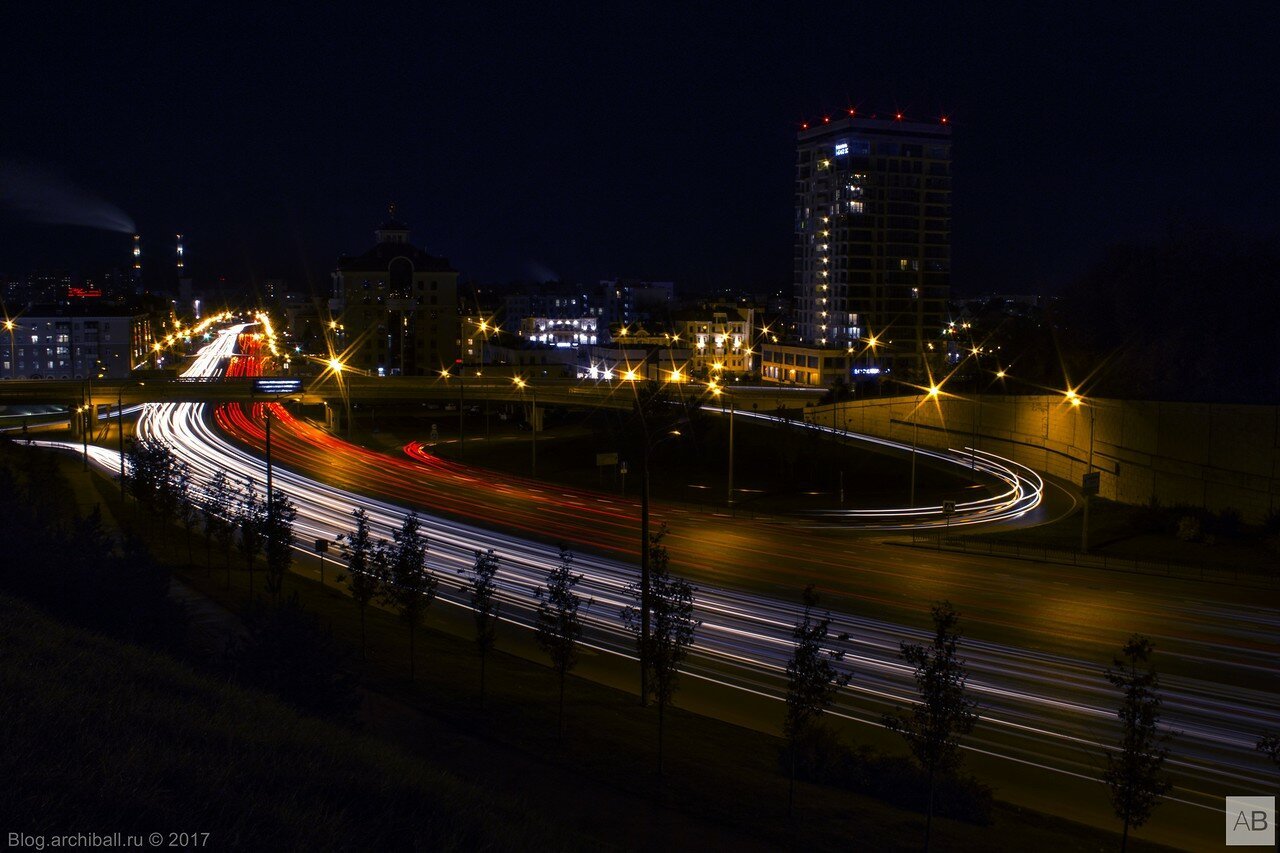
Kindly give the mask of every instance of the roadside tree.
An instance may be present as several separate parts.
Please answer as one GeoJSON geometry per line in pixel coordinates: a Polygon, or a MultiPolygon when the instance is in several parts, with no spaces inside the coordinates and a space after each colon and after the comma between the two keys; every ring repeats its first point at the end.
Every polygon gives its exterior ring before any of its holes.
{"type": "Polygon", "coordinates": [[[583,600],[573,590],[582,581],[583,575],[572,572],[573,554],[561,544],[558,563],[549,572],[543,586],[538,587],[535,594],[539,601],[535,624],[535,638],[539,646],[548,656],[559,678],[559,697],[558,730],[563,736],[565,683],[567,675],[576,665],[578,658],[577,649],[583,629],[579,610],[583,600]]]}
{"type": "Polygon", "coordinates": [[[415,650],[417,632],[436,596],[438,580],[426,566],[428,546],[427,539],[421,532],[421,523],[416,513],[409,512],[404,518],[401,527],[393,533],[393,541],[386,550],[386,580],[381,586],[382,601],[394,609],[409,629],[409,674],[411,682],[415,676],[415,650]]]}
{"type": "Polygon", "coordinates": [[[470,568],[461,570],[467,581],[463,591],[469,593],[475,624],[477,649],[480,655],[480,705],[484,705],[485,691],[485,673],[487,657],[495,642],[500,606],[496,599],[497,587],[495,581],[499,566],[499,558],[491,550],[475,552],[475,562],[470,568]]]}
{"type": "Polygon", "coordinates": [[[650,579],[649,600],[649,637],[647,643],[642,632],[644,598],[639,580],[628,586],[627,593],[632,602],[622,609],[623,622],[637,635],[637,647],[646,668],[646,689],[658,707],[658,775],[663,773],[665,713],[676,691],[682,664],[694,642],[697,629],[701,624],[693,614],[695,589],[685,580],[669,573],[669,555],[662,541],[668,531],[664,525],[658,533],[650,537],[649,548],[650,579]]]}
{"type": "Polygon", "coordinates": [[[955,772],[960,762],[959,742],[961,737],[971,732],[977,721],[976,704],[967,691],[967,671],[965,662],[959,655],[959,615],[948,600],[932,606],[933,638],[929,645],[901,643],[901,656],[913,669],[919,701],[907,710],[899,709],[883,718],[884,725],[904,738],[913,756],[928,776],[928,799],[924,849],[928,850],[930,844],[935,791],[938,777],[955,772]]]}
{"type": "MultiPolygon", "coordinates": [[[[845,651],[830,648],[830,615],[816,616],[814,611],[820,601],[814,587],[810,585],[803,592],[804,615],[793,631],[794,647],[786,668],[787,686],[784,732],[787,737],[791,771],[788,802],[789,811],[793,810],[797,755],[806,738],[810,738],[821,725],[821,718],[834,702],[838,692],[850,683],[851,675],[838,667],[845,657],[845,651]]],[[[846,633],[837,638],[841,643],[849,640],[846,633]]]]}
{"type": "Polygon", "coordinates": [[[1159,730],[1162,703],[1158,678],[1150,663],[1153,647],[1148,638],[1134,633],[1127,641],[1111,666],[1105,670],[1105,677],[1122,695],[1117,715],[1122,722],[1119,749],[1105,753],[1107,765],[1103,778],[1109,789],[1113,810],[1123,823],[1121,850],[1126,850],[1130,828],[1138,828],[1145,824],[1172,784],[1163,768],[1173,734],[1159,730]]]}

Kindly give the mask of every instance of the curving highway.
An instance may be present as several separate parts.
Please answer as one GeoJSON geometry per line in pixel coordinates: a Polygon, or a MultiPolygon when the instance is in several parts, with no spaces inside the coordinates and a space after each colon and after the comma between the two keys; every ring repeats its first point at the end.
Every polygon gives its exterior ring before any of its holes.
{"type": "MultiPolygon", "coordinates": [[[[1048,771],[1060,779],[1093,780],[1101,773],[1103,744],[1115,737],[1114,697],[1100,670],[1130,631],[1148,633],[1159,649],[1168,725],[1180,732],[1171,764],[1184,823],[1220,828],[1222,795],[1266,791],[1276,782],[1252,747],[1260,730],[1280,730],[1280,683],[1276,670],[1280,615],[1274,595],[1142,578],[1115,578],[1068,567],[1026,568],[966,555],[918,551],[801,525],[748,523],[661,506],[654,515],[669,524],[673,566],[697,580],[696,610],[702,622],[689,675],[761,696],[778,697],[800,606],[792,601],[806,582],[817,581],[833,607],[833,633],[849,633],[846,665],[855,673],[835,712],[848,719],[875,724],[882,713],[911,696],[911,672],[899,661],[899,643],[923,641],[927,604],[949,596],[964,615],[968,636],[963,646],[983,718],[965,748],[994,760],[1048,771]]],[[[297,503],[299,542],[347,531],[353,507],[366,507],[377,535],[388,537],[409,507],[424,511],[433,569],[445,577],[472,563],[476,549],[493,548],[502,560],[499,576],[504,620],[528,626],[535,604],[533,592],[555,560],[554,542],[565,539],[577,553],[576,568],[585,575],[579,591],[595,603],[586,611],[588,645],[611,656],[632,657],[633,640],[618,621],[625,586],[634,579],[637,530],[632,503],[470,469],[430,457],[395,460],[343,443],[274,408],[275,483],[297,503]]],[[[148,404],[139,421],[138,433],[163,439],[204,479],[221,470],[262,484],[264,463],[258,454],[223,436],[224,429],[249,447],[256,443],[265,407],[221,406],[212,417],[203,403],[148,404]]],[[[1004,493],[965,507],[966,518],[1017,513],[1043,488],[1034,473],[986,455],[979,462],[1008,486],[1004,493]]],[[[188,374],[200,377],[251,369],[232,359],[241,325],[222,332],[197,356],[188,374]]],[[[919,511],[850,520],[879,527],[920,524],[919,511]]],[[[95,448],[93,460],[109,472],[119,468],[116,454],[95,448]]],[[[463,606],[461,593],[441,583],[442,599],[463,606]]]]}

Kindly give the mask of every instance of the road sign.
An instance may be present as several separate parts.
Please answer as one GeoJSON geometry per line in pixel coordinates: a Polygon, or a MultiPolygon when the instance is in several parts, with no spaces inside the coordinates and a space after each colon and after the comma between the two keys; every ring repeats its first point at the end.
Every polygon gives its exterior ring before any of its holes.
{"type": "Polygon", "coordinates": [[[434,443],[439,441],[439,432],[437,424],[432,424],[430,432],[429,440],[434,443]]]}
{"type": "Polygon", "coordinates": [[[616,452],[609,452],[605,453],[596,453],[596,466],[603,467],[617,465],[619,461],[619,454],[616,452]]]}
{"type": "Polygon", "coordinates": [[[944,517],[949,518],[955,514],[956,505],[954,500],[947,500],[943,502],[942,511],[944,517]]]}
{"type": "Polygon", "coordinates": [[[624,475],[628,473],[628,464],[625,460],[619,463],[619,469],[620,473],[624,475]]]}
{"type": "Polygon", "coordinates": [[[253,384],[254,393],[269,394],[283,394],[298,393],[302,388],[302,380],[297,378],[256,378],[253,384]]]}
{"type": "Polygon", "coordinates": [[[1100,479],[1100,472],[1094,471],[1083,475],[1081,483],[1082,492],[1086,495],[1095,495],[1099,493],[1100,479]]]}

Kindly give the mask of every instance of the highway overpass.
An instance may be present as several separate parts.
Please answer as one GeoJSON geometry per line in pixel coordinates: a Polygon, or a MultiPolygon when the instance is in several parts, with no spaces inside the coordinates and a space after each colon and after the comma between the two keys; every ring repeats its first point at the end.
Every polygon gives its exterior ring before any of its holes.
{"type": "MultiPolygon", "coordinates": [[[[99,380],[0,380],[0,405],[51,404],[76,408],[88,400],[97,405],[173,402],[244,403],[268,399],[328,405],[338,411],[348,401],[355,403],[430,401],[446,403],[491,401],[528,403],[536,399],[538,405],[626,408],[633,406],[633,382],[618,380],[530,379],[520,388],[508,378],[464,377],[370,377],[327,374],[318,379],[303,380],[301,392],[268,396],[254,391],[254,379],[209,379],[163,378],[99,380]]],[[[725,389],[724,402],[731,400],[738,409],[771,412],[780,408],[801,409],[818,401],[825,389],[780,386],[730,386],[725,389]]],[[[676,393],[700,396],[708,393],[705,384],[690,382],[671,385],[676,393]]]]}

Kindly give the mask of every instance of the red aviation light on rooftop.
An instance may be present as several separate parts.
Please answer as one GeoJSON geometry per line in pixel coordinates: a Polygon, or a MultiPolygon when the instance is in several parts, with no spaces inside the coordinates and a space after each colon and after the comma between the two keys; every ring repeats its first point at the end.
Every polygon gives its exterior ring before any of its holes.
{"type": "Polygon", "coordinates": [[[825,124],[830,123],[830,116],[824,116],[823,119],[823,123],[825,124]]]}
{"type": "Polygon", "coordinates": [[[809,128],[809,124],[806,122],[802,122],[801,126],[802,130],[806,130],[809,128]]]}
{"type": "Polygon", "coordinates": [[[944,115],[942,115],[940,120],[941,124],[948,124],[949,118],[948,120],[948,116],[944,115]]]}
{"type": "Polygon", "coordinates": [[[904,120],[903,119],[903,115],[901,112],[897,112],[896,114],[895,112],[895,120],[900,121],[904,120]]]}

